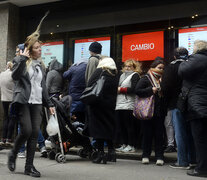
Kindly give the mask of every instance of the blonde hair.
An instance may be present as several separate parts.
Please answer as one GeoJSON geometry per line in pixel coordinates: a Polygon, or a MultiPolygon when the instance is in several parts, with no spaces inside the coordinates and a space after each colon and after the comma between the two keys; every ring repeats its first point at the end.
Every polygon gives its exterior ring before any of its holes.
{"type": "Polygon", "coordinates": [[[196,40],[194,43],[193,54],[194,52],[194,54],[202,51],[207,50],[207,41],[201,40],[196,40]]]}
{"type": "MultiPolygon", "coordinates": [[[[26,63],[27,69],[28,70],[32,62],[32,58],[29,58],[26,63]]],[[[37,42],[41,43],[39,44],[43,43],[39,40],[37,40],[32,44],[31,45],[29,51],[30,54],[32,54],[32,51],[33,45],[37,42]]],[[[43,69],[46,70],[46,67],[44,63],[40,57],[38,60],[40,63],[43,69]]]]}
{"type": "Polygon", "coordinates": [[[142,73],[142,64],[140,62],[136,61],[133,59],[129,59],[125,61],[122,69],[122,72],[125,72],[125,66],[128,65],[129,65],[133,66],[134,70],[134,72],[136,72],[140,74],[142,73]]]}

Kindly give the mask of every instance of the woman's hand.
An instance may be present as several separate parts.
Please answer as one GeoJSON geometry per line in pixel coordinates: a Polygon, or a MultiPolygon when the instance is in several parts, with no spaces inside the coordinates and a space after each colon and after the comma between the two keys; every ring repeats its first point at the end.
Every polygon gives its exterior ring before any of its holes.
{"type": "Polygon", "coordinates": [[[117,92],[120,93],[121,86],[120,88],[119,86],[117,92]]]}
{"type": "Polygon", "coordinates": [[[156,94],[158,90],[156,87],[152,87],[152,90],[154,94],[156,94]]]}
{"type": "Polygon", "coordinates": [[[49,110],[50,110],[50,114],[53,115],[55,114],[55,108],[54,107],[50,107],[49,110]]]}
{"type": "Polygon", "coordinates": [[[25,56],[29,58],[30,58],[29,51],[26,47],[23,52],[21,49],[20,51],[20,55],[25,56]]]}

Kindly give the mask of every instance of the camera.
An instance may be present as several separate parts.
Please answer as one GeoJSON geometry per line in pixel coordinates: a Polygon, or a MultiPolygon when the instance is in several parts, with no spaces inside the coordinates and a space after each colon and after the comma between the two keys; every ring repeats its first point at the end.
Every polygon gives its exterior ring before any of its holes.
{"type": "Polygon", "coordinates": [[[25,47],[24,42],[23,44],[19,44],[18,47],[20,50],[24,51],[25,47]]]}

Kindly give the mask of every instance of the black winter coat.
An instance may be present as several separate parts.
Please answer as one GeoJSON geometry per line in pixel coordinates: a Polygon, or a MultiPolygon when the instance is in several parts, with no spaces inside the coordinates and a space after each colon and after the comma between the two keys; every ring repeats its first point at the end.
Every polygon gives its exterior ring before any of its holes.
{"type": "MultiPolygon", "coordinates": [[[[153,95],[152,85],[148,77],[147,76],[149,75],[146,75],[142,77],[138,82],[136,86],[135,91],[136,95],[138,95],[140,97],[149,97],[153,95]]],[[[166,114],[166,109],[164,104],[164,100],[163,98],[158,96],[158,94],[155,94],[155,101],[154,116],[158,117],[162,117],[163,118],[166,114]]]]}
{"type": "Polygon", "coordinates": [[[178,71],[179,65],[185,60],[179,59],[173,61],[167,66],[166,67],[162,76],[161,88],[165,99],[166,101],[167,107],[171,110],[176,108],[177,107],[177,103],[178,97],[181,91],[182,83],[182,79],[179,75],[178,77],[178,71]]]}
{"type": "MultiPolygon", "coordinates": [[[[113,76],[106,71],[102,73],[104,77],[105,76],[106,77],[102,93],[103,97],[94,104],[89,106],[89,113],[88,126],[89,136],[94,137],[92,138],[99,139],[112,140],[114,135],[115,113],[115,109],[117,93],[118,83],[118,75],[113,76]]],[[[103,70],[99,67],[93,74],[89,80],[88,85],[88,86],[92,86],[98,79],[103,70]]]]}
{"type": "Polygon", "coordinates": [[[188,61],[181,63],[179,69],[179,74],[183,79],[183,86],[188,87],[186,88],[191,88],[189,93],[188,96],[188,112],[186,113],[187,117],[187,120],[190,120],[203,118],[207,118],[207,51],[203,52],[202,52],[194,54],[189,57],[188,61]]]}

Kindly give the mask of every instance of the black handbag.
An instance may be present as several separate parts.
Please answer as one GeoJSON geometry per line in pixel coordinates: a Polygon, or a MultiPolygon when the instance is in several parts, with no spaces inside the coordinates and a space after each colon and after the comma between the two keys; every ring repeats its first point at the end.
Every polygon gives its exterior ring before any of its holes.
{"type": "Polygon", "coordinates": [[[86,88],[83,92],[81,98],[80,96],[80,100],[84,103],[89,105],[94,103],[101,97],[103,88],[105,81],[105,76],[102,76],[102,72],[98,80],[91,86],[86,88]]]}
{"type": "Polygon", "coordinates": [[[188,107],[188,95],[190,91],[191,88],[182,87],[181,93],[179,94],[177,102],[177,108],[183,113],[185,113],[187,111],[188,107]]]}

